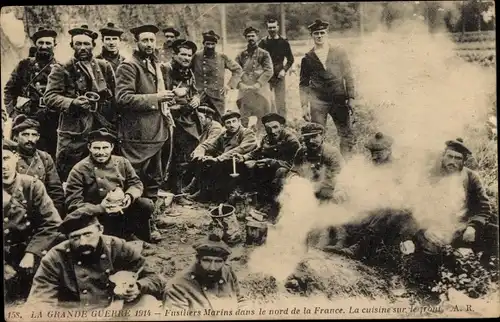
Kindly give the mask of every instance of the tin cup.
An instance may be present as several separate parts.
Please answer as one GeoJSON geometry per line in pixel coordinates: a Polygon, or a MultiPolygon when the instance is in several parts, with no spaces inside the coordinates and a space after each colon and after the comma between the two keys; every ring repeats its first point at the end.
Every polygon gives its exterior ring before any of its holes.
{"type": "Polygon", "coordinates": [[[84,95],[91,103],[92,104],[90,108],[89,109],[90,112],[96,112],[98,108],[98,103],[100,99],[100,95],[98,93],[92,92],[86,92],[84,95]]]}
{"type": "Polygon", "coordinates": [[[241,238],[239,230],[239,224],[236,217],[235,212],[235,207],[231,205],[227,204],[220,204],[219,206],[210,210],[210,215],[214,223],[219,227],[223,227],[224,232],[223,239],[226,243],[230,244],[234,244],[240,241],[241,238]]]}

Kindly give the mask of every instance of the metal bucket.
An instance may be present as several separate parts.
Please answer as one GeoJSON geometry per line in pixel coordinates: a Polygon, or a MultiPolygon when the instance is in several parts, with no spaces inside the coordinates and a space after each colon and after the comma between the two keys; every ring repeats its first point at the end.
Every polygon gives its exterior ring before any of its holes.
{"type": "Polygon", "coordinates": [[[89,109],[90,112],[96,112],[98,108],[98,103],[100,99],[100,95],[98,93],[92,92],[89,91],[84,94],[85,98],[90,101],[91,105],[91,106],[89,109]]]}
{"type": "Polygon", "coordinates": [[[241,239],[241,235],[239,229],[239,224],[236,217],[235,213],[235,209],[232,205],[226,204],[221,203],[218,207],[211,209],[209,213],[211,217],[214,228],[218,228],[222,229],[223,233],[222,239],[228,244],[233,244],[238,243],[241,239]]]}

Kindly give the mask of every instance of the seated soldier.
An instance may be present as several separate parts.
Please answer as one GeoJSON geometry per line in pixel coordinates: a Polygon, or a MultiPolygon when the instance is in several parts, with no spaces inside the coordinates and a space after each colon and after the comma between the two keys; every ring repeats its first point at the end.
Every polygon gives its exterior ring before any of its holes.
{"type": "Polygon", "coordinates": [[[68,177],[66,195],[66,205],[69,213],[87,204],[94,205],[100,214],[99,220],[103,223],[106,234],[130,240],[141,239],[145,241],[150,241],[150,221],[154,208],[153,201],[147,198],[141,197],[143,190],[143,184],[130,163],[126,158],[112,154],[116,137],[103,129],[91,132],[88,137],[88,147],[90,154],[74,166],[68,177]]]}
{"type": "Polygon", "coordinates": [[[304,140],[304,146],[299,149],[294,159],[294,163],[292,171],[317,183],[315,192],[316,198],[322,202],[332,200],[334,196],[335,178],[340,172],[344,164],[344,160],[338,149],[324,142],[324,137],[325,131],[322,125],[315,123],[308,123],[301,128],[301,134],[304,140]]]}
{"type": "Polygon", "coordinates": [[[392,159],[392,147],[393,141],[392,137],[385,135],[381,132],[378,132],[365,144],[365,148],[368,149],[371,155],[371,159],[374,165],[378,165],[387,164],[391,163],[392,159]]]}
{"type": "Polygon", "coordinates": [[[4,275],[5,284],[4,291],[4,296],[6,303],[27,297],[31,286],[31,280],[40,260],[51,247],[60,240],[57,228],[62,221],[53,203],[40,180],[25,174],[21,174],[16,171],[18,161],[17,144],[9,139],[4,139],[2,152],[3,164],[3,199],[4,275]]]}
{"type": "Polygon", "coordinates": [[[64,218],[65,211],[64,202],[64,192],[61,181],[57,172],[51,155],[36,148],[37,143],[40,138],[39,128],[40,126],[39,122],[22,114],[15,117],[13,123],[12,132],[13,140],[18,143],[19,160],[17,166],[18,173],[30,175],[41,180],[45,187],[49,196],[52,200],[61,217],[64,218]]]}
{"type": "Polygon", "coordinates": [[[286,119],[277,113],[269,113],[262,117],[262,123],[265,128],[266,134],[262,139],[259,148],[245,155],[237,154],[237,160],[243,162],[247,169],[245,178],[247,181],[246,189],[250,191],[259,191],[259,195],[264,202],[273,202],[281,190],[282,184],[285,177],[292,166],[295,155],[300,147],[300,143],[298,139],[290,130],[285,128],[286,119]]]}
{"type": "Polygon", "coordinates": [[[156,304],[161,305],[157,299],[161,299],[161,294],[165,285],[163,279],[149,268],[145,260],[137,250],[120,238],[104,235],[102,226],[98,221],[94,207],[86,205],[68,214],[60,226],[60,230],[67,236],[68,240],[64,241],[52,248],[42,260],[33,280],[33,285],[27,301],[27,305],[40,305],[64,308],[80,308],[90,309],[107,307],[115,301],[124,300],[124,309],[146,308],[150,309],[156,304]],[[137,274],[122,281],[116,272],[125,275],[124,271],[137,274]],[[124,286],[121,282],[128,282],[124,286]]]}
{"type": "Polygon", "coordinates": [[[163,301],[164,308],[169,309],[184,309],[188,310],[205,309],[212,309],[216,310],[219,308],[231,309],[237,307],[238,303],[243,303],[243,298],[240,293],[238,280],[234,272],[227,262],[228,257],[231,253],[230,249],[216,234],[212,234],[193,246],[196,251],[196,262],[191,266],[177,274],[167,285],[165,289],[163,301]]]}
{"type": "MultiPolygon", "coordinates": [[[[492,255],[496,254],[498,247],[498,217],[493,214],[490,205],[486,191],[478,174],[474,171],[464,166],[464,162],[471,152],[464,144],[462,139],[446,141],[446,147],[439,164],[431,173],[433,179],[438,182],[447,177],[454,175],[461,175],[464,181],[463,186],[465,194],[464,210],[460,217],[460,221],[464,224],[464,228],[456,231],[451,242],[451,246],[455,248],[471,248],[474,252],[478,253],[482,252],[482,262],[487,263],[492,255]]],[[[413,238],[405,241],[401,242],[400,247],[402,252],[406,254],[422,252],[431,255],[438,255],[441,247],[444,246],[444,238],[431,229],[417,231],[413,238]]]]}
{"type": "Polygon", "coordinates": [[[230,174],[234,173],[235,168],[241,168],[241,163],[236,164],[234,159],[236,154],[245,154],[255,149],[257,145],[255,133],[241,125],[239,112],[234,111],[228,111],[221,117],[226,130],[216,137],[199,145],[193,153],[193,160],[198,163],[201,170],[200,180],[201,186],[200,193],[194,196],[200,201],[212,201],[217,202],[227,200],[228,196],[234,189],[238,183],[236,178],[232,179],[230,174]]]}
{"type": "MultiPolygon", "coordinates": [[[[200,137],[200,143],[198,146],[204,143],[204,142],[212,140],[219,136],[223,131],[222,125],[213,118],[217,116],[217,112],[209,107],[205,106],[201,106],[197,108],[198,113],[198,117],[203,127],[203,131],[200,137]]],[[[200,190],[199,181],[199,176],[200,172],[198,168],[194,168],[192,171],[193,177],[191,181],[187,186],[183,188],[182,192],[185,193],[192,194],[200,190]]]]}

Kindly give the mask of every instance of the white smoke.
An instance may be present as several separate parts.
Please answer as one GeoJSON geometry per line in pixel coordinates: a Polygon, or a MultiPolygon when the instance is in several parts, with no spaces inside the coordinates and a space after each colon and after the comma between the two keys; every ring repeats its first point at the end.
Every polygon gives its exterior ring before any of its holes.
{"type": "Polygon", "coordinates": [[[22,20],[17,19],[13,10],[6,12],[2,12],[0,16],[0,20],[1,26],[4,32],[8,39],[13,45],[19,49],[21,49],[25,44],[26,39],[26,35],[24,29],[24,24],[22,20]]]}

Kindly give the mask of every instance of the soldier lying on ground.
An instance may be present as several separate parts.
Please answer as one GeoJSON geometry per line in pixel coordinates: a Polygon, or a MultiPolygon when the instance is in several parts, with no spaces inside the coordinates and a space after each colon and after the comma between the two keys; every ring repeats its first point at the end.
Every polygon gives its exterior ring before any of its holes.
{"type": "Polygon", "coordinates": [[[280,192],[285,178],[292,166],[293,160],[300,146],[299,140],[289,129],[285,128],[286,121],[284,117],[275,113],[269,113],[262,117],[262,122],[265,126],[266,134],[262,139],[259,147],[251,152],[244,155],[236,154],[237,161],[244,162],[245,169],[242,175],[242,179],[243,189],[248,192],[258,191],[259,200],[265,204],[275,203],[280,192]]]}
{"type": "Polygon", "coordinates": [[[57,43],[55,39],[58,35],[55,31],[41,27],[32,35],[31,39],[35,45],[35,51],[33,57],[21,60],[12,73],[10,78],[6,84],[4,90],[4,101],[8,114],[12,118],[20,114],[24,114],[38,121],[41,125],[40,132],[40,139],[37,147],[55,157],[56,149],[56,145],[57,127],[59,119],[59,115],[58,111],[46,107],[43,101],[43,97],[48,81],[48,77],[56,61],[54,57],[54,49],[57,43]]]}
{"type": "Polygon", "coordinates": [[[16,171],[18,161],[17,144],[10,140],[4,138],[2,153],[3,180],[4,262],[4,277],[5,283],[4,296],[7,303],[19,299],[26,298],[29,292],[32,278],[41,258],[58,241],[59,235],[57,228],[62,221],[53,203],[40,180],[28,175],[21,174],[16,171]]]}
{"type": "Polygon", "coordinates": [[[192,155],[193,159],[202,170],[200,178],[201,187],[200,193],[195,195],[195,198],[200,201],[211,201],[215,202],[227,200],[228,196],[235,188],[238,184],[238,178],[231,178],[230,174],[233,173],[233,166],[236,166],[236,171],[239,171],[244,166],[240,163],[233,163],[232,157],[238,154],[245,154],[253,150],[257,147],[256,137],[254,132],[241,126],[240,115],[237,111],[228,111],[221,117],[226,130],[215,138],[202,144],[196,148],[192,155]]]}
{"type": "Polygon", "coordinates": [[[163,300],[164,308],[173,309],[186,309],[190,310],[203,309],[231,309],[236,307],[243,302],[243,298],[240,293],[238,280],[234,272],[227,262],[228,257],[231,253],[230,249],[216,234],[211,234],[193,246],[196,251],[196,262],[191,266],[177,274],[166,286],[163,300]]]}
{"type": "Polygon", "coordinates": [[[123,240],[112,236],[103,235],[103,227],[99,222],[94,211],[87,205],[70,212],[59,228],[69,239],[52,248],[42,260],[33,280],[33,286],[27,301],[27,305],[45,305],[69,308],[81,307],[90,309],[106,307],[116,300],[124,300],[124,308],[136,308],[151,309],[161,297],[165,284],[162,278],[148,267],[144,258],[133,248],[123,240]],[[136,282],[127,284],[125,288],[110,282],[110,275],[120,271],[129,271],[137,274],[136,282]]]}
{"type": "Polygon", "coordinates": [[[39,131],[40,125],[38,121],[26,117],[22,114],[16,117],[13,122],[12,132],[13,140],[18,143],[18,148],[19,160],[17,166],[18,173],[29,175],[41,180],[44,185],[49,196],[52,200],[62,219],[65,215],[65,199],[64,192],[61,181],[55,167],[52,157],[46,152],[36,148],[40,135],[39,131]]]}
{"type": "Polygon", "coordinates": [[[340,172],[344,164],[344,160],[338,149],[324,142],[324,127],[316,123],[308,123],[301,128],[301,134],[304,140],[304,145],[297,152],[294,158],[292,172],[309,179],[316,183],[315,194],[316,198],[321,201],[330,201],[334,198],[335,182],[336,177],[340,172]]]}
{"type": "Polygon", "coordinates": [[[131,164],[126,158],[112,154],[116,137],[102,129],[90,133],[88,139],[88,148],[91,154],[76,164],[71,171],[67,181],[66,200],[67,210],[71,212],[85,205],[91,205],[97,213],[107,235],[112,235],[130,240],[135,240],[139,238],[146,241],[150,241],[149,230],[149,221],[154,209],[153,201],[141,196],[143,192],[143,185],[131,164]]]}

